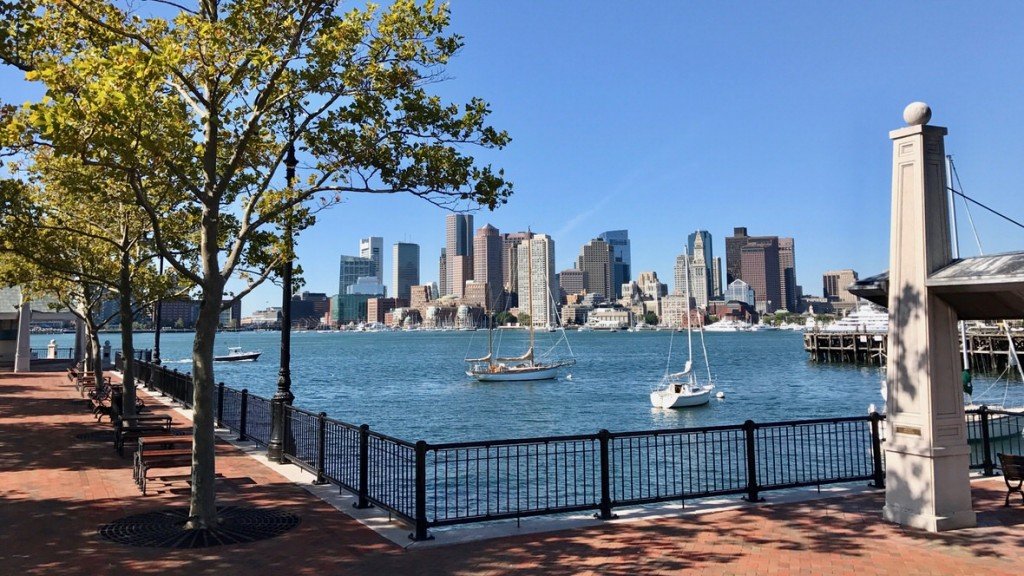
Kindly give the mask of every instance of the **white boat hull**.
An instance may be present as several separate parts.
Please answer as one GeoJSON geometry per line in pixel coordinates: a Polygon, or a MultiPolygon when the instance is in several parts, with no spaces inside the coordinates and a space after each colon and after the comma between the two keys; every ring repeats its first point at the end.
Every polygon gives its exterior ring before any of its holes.
{"type": "Polygon", "coordinates": [[[687,390],[684,385],[682,392],[675,392],[674,386],[664,389],[655,391],[650,394],[652,406],[666,409],[698,406],[709,403],[710,399],[712,387],[710,386],[701,387],[698,391],[687,390]]]}
{"type": "Polygon", "coordinates": [[[479,381],[497,382],[502,381],[529,381],[553,379],[557,378],[560,366],[542,367],[512,368],[495,371],[485,371],[470,370],[465,373],[479,381]]]}

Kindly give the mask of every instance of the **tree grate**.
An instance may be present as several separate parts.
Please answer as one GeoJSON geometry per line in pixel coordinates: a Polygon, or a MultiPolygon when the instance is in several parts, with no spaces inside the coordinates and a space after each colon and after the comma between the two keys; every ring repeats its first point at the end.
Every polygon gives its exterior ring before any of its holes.
{"type": "Polygon", "coordinates": [[[300,524],[300,517],[292,513],[271,509],[243,508],[232,506],[218,507],[219,526],[207,529],[186,529],[184,526],[188,518],[188,508],[170,508],[129,516],[99,527],[99,534],[103,539],[130,546],[141,547],[191,549],[246,543],[271,538],[282,534],[300,524]]]}

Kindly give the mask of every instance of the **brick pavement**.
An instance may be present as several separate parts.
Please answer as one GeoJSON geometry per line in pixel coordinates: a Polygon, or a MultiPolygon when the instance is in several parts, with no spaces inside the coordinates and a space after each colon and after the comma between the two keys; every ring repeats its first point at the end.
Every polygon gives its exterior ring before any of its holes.
{"type": "MultiPolygon", "coordinates": [[[[131,479],[130,460],[117,457],[109,444],[75,439],[77,434],[110,429],[94,422],[76,391],[59,375],[0,375],[0,574],[221,574],[533,574],[901,574],[1019,574],[1024,564],[1024,506],[1003,509],[1001,479],[975,482],[974,498],[980,521],[977,528],[935,535],[880,522],[881,494],[868,494],[791,504],[749,506],[736,510],[671,518],[610,523],[595,527],[496,539],[449,546],[403,550],[270,469],[227,444],[218,444],[219,504],[279,507],[302,516],[301,525],[280,537],[248,544],[190,551],[130,548],[99,539],[96,527],[126,515],[187,502],[184,483],[172,484],[143,498],[131,479]]],[[[178,414],[175,424],[188,425],[178,414]]]]}

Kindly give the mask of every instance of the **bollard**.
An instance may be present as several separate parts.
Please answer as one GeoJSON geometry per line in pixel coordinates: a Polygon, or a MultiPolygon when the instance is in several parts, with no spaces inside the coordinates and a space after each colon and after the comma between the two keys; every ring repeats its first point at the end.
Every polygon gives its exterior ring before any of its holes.
{"type": "Polygon", "coordinates": [[[428,522],[426,514],[426,460],[427,446],[426,442],[421,440],[416,443],[415,448],[415,532],[410,534],[410,538],[416,541],[420,541],[432,539],[434,538],[428,534],[428,522]]]}

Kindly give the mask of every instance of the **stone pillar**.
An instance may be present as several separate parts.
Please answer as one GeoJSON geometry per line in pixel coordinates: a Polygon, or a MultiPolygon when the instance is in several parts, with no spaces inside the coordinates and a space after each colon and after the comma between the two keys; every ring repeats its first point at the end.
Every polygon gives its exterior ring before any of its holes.
{"type": "Polygon", "coordinates": [[[51,339],[48,344],[47,351],[47,359],[56,359],[58,354],[58,349],[57,344],[55,339],[51,339]]]}
{"type": "Polygon", "coordinates": [[[934,532],[976,525],[972,508],[969,475],[969,451],[959,375],[960,370],[956,332],[956,313],[949,305],[930,292],[926,284],[928,276],[951,261],[951,249],[944,147],[945,128],[926,125],[932,113],[924,103],[911,103],[903,113],[909,126],[889,133],[893,143],[893,162],[889,298],[890,326],[888,336],[887,380],[886,504],[882,512],[886,520],[934,532]]]}
{"type": "Polygon", "coordinates": [[[75,319],[75,333],[74,356],[75,363],[81,362],[85,359],[86,355],[85,351],[87,346],[85,324],[81,319],[75,319]]]}
{"type": "Polygon", "coordinates": [[[21,306],[19,313],[19,317],[16,344],[16,351],[14,367],[14,372],[27,372],[31,371],[30,327],[32,311],[28,302],[24,302],[21,306]]]}

